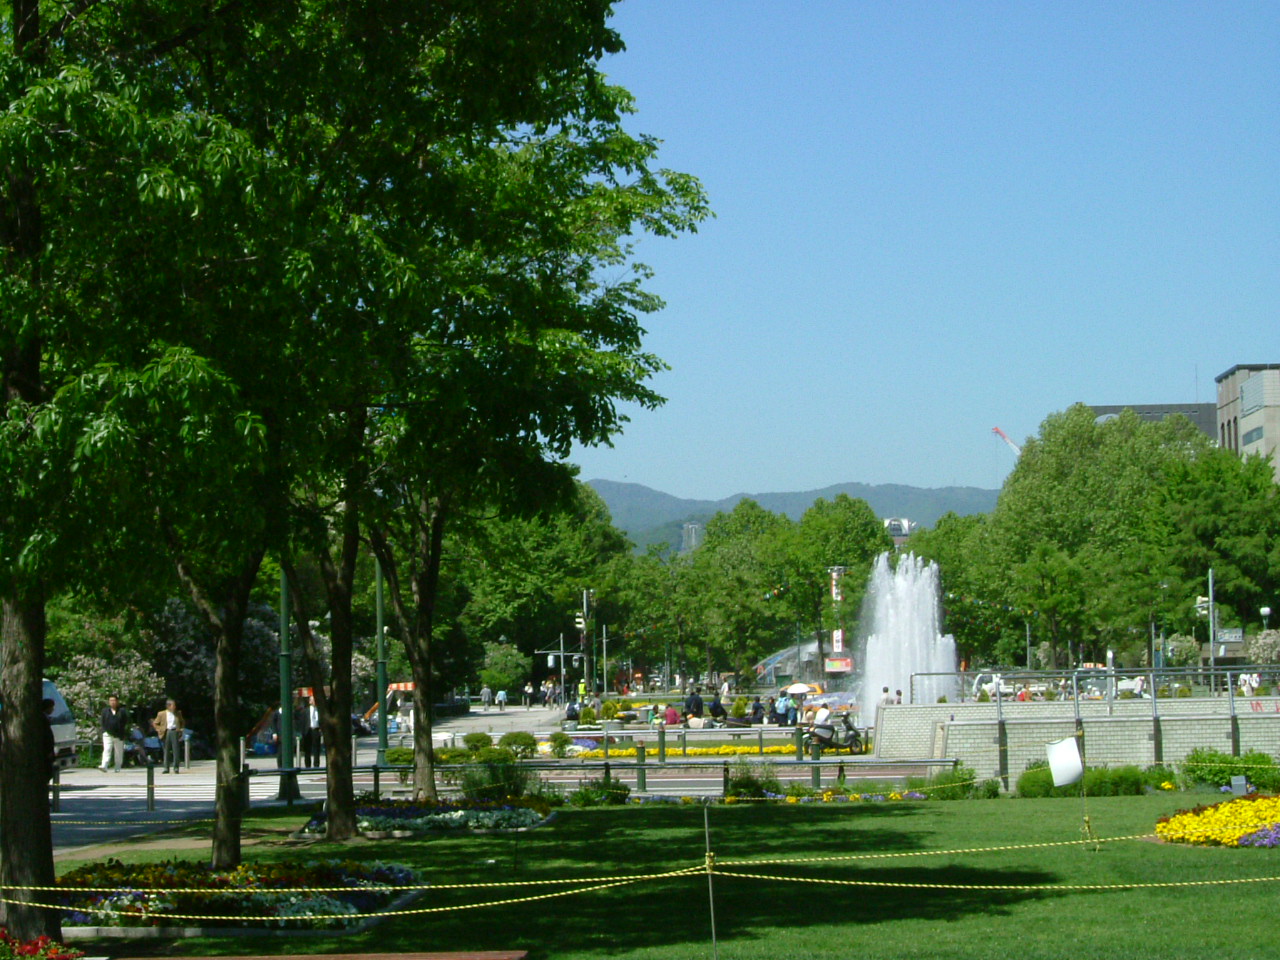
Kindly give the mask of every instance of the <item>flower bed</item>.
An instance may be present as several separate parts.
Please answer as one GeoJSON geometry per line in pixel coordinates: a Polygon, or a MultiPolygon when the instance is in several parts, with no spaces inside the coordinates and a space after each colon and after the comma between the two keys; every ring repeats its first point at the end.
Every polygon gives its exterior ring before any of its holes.
{"type": "MultiPolygon", "coordinates": [[[[683,748],[667,744],[666,757],[720,757],[760,755],[759,744],[744,744],[728,744],[711,747],[693,747],[683,748]]],[[[784,745],[777,744],[765,746],[763,752],[767,755],[794,755],[795,749],[794,742],[784,745]]],[[[610,747],[609,759],[634,758],[638,750],[634,747],[615,748],[610,747]]],[[[584,748],[572,754],[581,759],[604,759],[603,749],[584,748]]],[[[656,755],[656,747],[646,747],[646,754],[651,757],[656,755]]]]}
{"type": "Polygon", "coordinates": [[[784,794],[765,791],[763,797],[703,797],[687,796],[679,797],[660,795],[632,798],[632,803],[647,804],[681,804],[722,803],[727,805],[765,802],[795,804],[822,803],[878,803],[928,799],[925,794],[915,791],[893,791],[886,793],[848,793],[832,790],[811,794],[784,794]]]}
{"type": "MultiPolygon", "coordinates": [[[[365,800],[358,803],[356,812],[358,829],[367,834],[449,832],[526,829],[542,823],[550,810],[546,802],[535,798],[510,799],[504,803],[477,802],[460,799],[447,802],[427,803],[408,800],[365,800]]],[[[317,812],[303,829],[304,833],[317,834],[324,833],[325,815],[317,812]]]]}
{"type": "Polygon", "coordinates": [[[0,927],[0,960],[78,960],[84,956],[83,952],[69,948],[45,936],[29,941],[21,941],[10,936],[6,928],[0,927]]]}
{"type": "Polygon", "coordinates": [[[1181,812],[1157,821],[1156,834],[1166,841],[1202,845],[1275,847],[1280,839],[1280,797],[1258,794],[1251,795],[1181,812]]]}
{"type": "Polygon", "coordinates": [[[212,871],[205,863],[176,860],[150,864],[128,865],[113,859],[72,870],[58,879],[58,902],[64,907],[63,924],[129,927],[154,927],[198,923],[204,926],[242,926],[291,928],[346,927],[359,921],[356,916],[386,908],[397,896],[396,888],[420,884],[419,874],[405,865],[331,860],[279,864],[247,863],[228,871],[212,871]]]}

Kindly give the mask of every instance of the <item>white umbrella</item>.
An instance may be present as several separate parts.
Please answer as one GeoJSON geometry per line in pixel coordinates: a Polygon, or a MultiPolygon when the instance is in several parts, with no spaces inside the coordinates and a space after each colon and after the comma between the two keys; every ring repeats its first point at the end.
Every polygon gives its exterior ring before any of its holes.
{"type": "Polygon", "coordinates": [[[784,692],[788,694],[807,694],[813,690],[808,683],[796,682],[785,688],[784,692]]]}

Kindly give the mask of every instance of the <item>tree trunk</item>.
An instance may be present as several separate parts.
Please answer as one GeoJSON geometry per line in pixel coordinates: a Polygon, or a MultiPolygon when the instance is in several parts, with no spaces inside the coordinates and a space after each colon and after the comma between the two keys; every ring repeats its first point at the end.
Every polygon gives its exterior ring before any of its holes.
{"type": "Polygon", "coordinates": [[[215,821],[212,841],[211,864],[214,869],[232,869],[241,862],[240,828],[242,818],[240,752],[243,719],[240,715],[239,671],[244,622],[250,595],[263,555],[261,548],[246,556],[239,571],[222,582],[218,589],[223,594],[221,607],[212,604],[209,594],[196,578],[171,525],[162,521],[162,527],[174,555],[178,576],[215,635],[214,721],[215,725],[215,821]]]}
{"type": "Polygon", "coordinates": [[[216,809],[211,858],[211,866],[216,869],[229,869],[239,865],[242,858],[240,836],[242,809],[240,787],[240,738],[238,729],[239,699],[239,661],[242,618],[238,624],[224,623],[217,636],[215,678],[216,778],[216,809]]]}
{"type": "MultiPolygon", "coordinates": [[[[48,722],[41,709],[45,624],[44,601],[38,590],[22,592],[5,597],[0,620],[0,698],[5,706],[0,712],[0,849],[0,880],[6,888],[52,885],[54,877],[48,795],[50,768],[48,722]]],[[[25,940],[43,936],[61,939],[59,912],[10,902],[4,907],[4,922],[12,936],[25,940]]],[[[4,896],[18,901],[50,902],[53,894],[6,889],[4,896]]]]}

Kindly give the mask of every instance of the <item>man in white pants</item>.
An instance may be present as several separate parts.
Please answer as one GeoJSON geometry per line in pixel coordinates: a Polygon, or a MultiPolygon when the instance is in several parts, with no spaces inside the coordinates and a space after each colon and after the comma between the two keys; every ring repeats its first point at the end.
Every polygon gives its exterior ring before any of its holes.
{"type": "Polygon", "coordinates": [[[102,761],[99,769],[104,772],[111,768],[118,772],[123,768],[125,746],[128,736],[128,717],[120,706],[118,697],[112,694],[108,699],[108,705],[103,711],[101,718],[103,745],[102,761]]]}

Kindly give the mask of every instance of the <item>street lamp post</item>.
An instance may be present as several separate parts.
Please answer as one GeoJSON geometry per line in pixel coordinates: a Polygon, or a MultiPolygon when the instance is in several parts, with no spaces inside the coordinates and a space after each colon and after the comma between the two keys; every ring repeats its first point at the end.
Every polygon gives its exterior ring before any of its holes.
{"type": "Polygon", "coordinates": [[[1259,611],[1263,619],[1264,631],[1268,629],[1268,623],[1271,612],[1271,608],[1268,606],[1262,606],[1259,611]]]}

